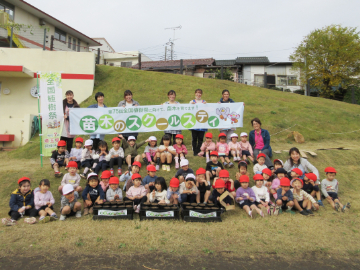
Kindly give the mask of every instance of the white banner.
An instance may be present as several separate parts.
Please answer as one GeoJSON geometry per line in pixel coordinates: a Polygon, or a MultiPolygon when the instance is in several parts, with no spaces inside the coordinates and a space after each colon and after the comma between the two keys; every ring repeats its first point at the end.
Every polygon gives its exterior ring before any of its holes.
{"type": "Polygon", "coordinates": [[[147,211],[146,212],[146,217],[174,217],[174,211],[159,212],[147,211]]]}
{"type": "Polygon", "coordinates": [[[166,105],[139,106],[127,107],[93,108],[70,108],[70,133],[74,135],[87,134],[110,134],[134,132],[148,132],[168,130],[201,129],[229,129],[243,126],[243,120],[244,106],[242,102],[237,103],[228,103],[188,104],[166,105]]]}
{"type": "Polygon", "coordinates": [[[57,143],[60,139],[63,121],[64,117],[63,110],[62,94],[61,81],[61,73],[53,73],[41,73],[40,78],[40,97],[41,105],[42,127],[42,140],[43,156],[51,156],[51,151],[57,148],[57,143]]]}
{"type": "Polygon", "coordinates": [[[191,217],[202,218],[208,218],[217,217],[217,214],[215,210],[215,212],[205,213],[201,213],[194,211],[190,210],[189,212],[189,216],[191,217]]]}
{"type": "Polygon", "coordinates": [[[98,213],[99,216],[125,216],[127,215],[127,211],[126,209],[124,210],[115,211],[109,210],[99,210],[98,213]]]}

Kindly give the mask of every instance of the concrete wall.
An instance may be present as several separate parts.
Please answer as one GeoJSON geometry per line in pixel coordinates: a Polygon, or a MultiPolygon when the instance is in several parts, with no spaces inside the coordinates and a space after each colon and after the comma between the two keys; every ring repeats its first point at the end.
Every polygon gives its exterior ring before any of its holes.
{"type": "MultiPolygon", "coordinates": [[[[37,115],[38,110],[37,99],[30,95],[30,89],[37,85],[35,78],[6,77],[0,73],[1,90],[0,103],[0,134],[8,133],[15,134],[15,142],[6,145],[8,146],[15,147],[26,144],[30,137],[29,125],[31,127],[32,115],[37,115]],[[4,96],[3,91],[6,88],[10,89],[10,94],[4,96]]],[[[0,65],[18,65],[23,66],[34,72],[38,71],[45,72],[57,72],[75,74],[95,74],[95,63],[94,54],[89,52],[67,52],[45,51],[38,49],[0,48],[0,65]]],[[[70,79],[62,79],[62,86],[64,99],[66,90],[73,90],[76,101],[80,103],[91,95],[93,91],[94,80],[70,79]]]]}

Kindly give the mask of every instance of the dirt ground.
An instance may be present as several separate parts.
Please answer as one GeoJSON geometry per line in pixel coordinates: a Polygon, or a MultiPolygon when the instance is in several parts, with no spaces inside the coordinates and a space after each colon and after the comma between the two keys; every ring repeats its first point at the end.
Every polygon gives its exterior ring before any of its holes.
{"type": "Polygon", "coordinates": [[[343,260],[335,259],[327,255],[323,256],[318,254],[307,255],[302,258],[285,259],[273,254],[262,255],[238,258],[212,254],[206,255],[200,254],[196,254],[185,256],[179,256],[167,254],[152,253],[122,257],[121,253],[117,256],[103,256],[83,257],[68,256],[65,254],[55,257],[41,256],[25,257],[21,256],[7,257],[0,257],[0,269],[70,269],[74,270],[79,269],[148,269],[152,270],[163,269],[228,269],[291,269],[298,270],[315,269],[319,270],[326,269],[360,269],[360,257],[344,258],[343,260]]]}

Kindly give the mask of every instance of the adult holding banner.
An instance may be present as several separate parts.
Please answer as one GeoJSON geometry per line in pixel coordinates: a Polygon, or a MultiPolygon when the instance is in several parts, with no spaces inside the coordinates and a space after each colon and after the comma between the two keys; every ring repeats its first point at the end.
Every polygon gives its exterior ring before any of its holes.
{"type": "MultiPolygon", "coordinates": [[[[133,95],[131,91],[130,90],[126,90],[124,93],[124,100],[123,100],[118,103],[118,107],[127,107],[138,106],[140,105],[137,101],[133,100],[133,95]]],[[[127,140],[129,136],[134,136],[136,140],[137,139],[138,133],[122,133],[122,136],[127,140]]]]}
{"type": "MultiPolygon", "coordinates": [[[[179,105],[180,103],[174,99],[176,99],[176,92],[174,90],[170,90],[168,93],[168,101],[165,102],[161,105],[179,105]]],[[[182,133],[181,130],[165,130],[164,134],[169,134],[171,138],[172,135],[172,141],[174,145],[175,143],[175,138],[177,134],[181,134],[182,133]]]]}
{"type": "MultiPolygon", "coordinates": [[[[235,101],[230,98],[230,94],[229,90],[225,89],[222,92],[222,97],[218,103],[235,103],[235,101]]],[[[235,128],[232,128],[228,129],[220,129],[220,133],[222,133],[226,134],[227,139],[227,143],[229,143],[231,141],[231,137],[230,137],[232,133],[236,130],[235,128]]]]}
{"type": "Polygon", "coordinates": [[[264,129],[261,129],[261,122],[259,118],[255,118],[251,120],[252,127],[253,125],[254,130],[250,131],[249,136],[249,142],[253,149],[254,157],[256,160],[257,155],[261,153],[263,153],[266,155],[265,159],[265,163],[267,167],[271,169],[274,167],[270,157],[272,157],[272,150],[270,144],[270,135],[268,131],[264,129]]]}
{"type": "Polygon", "coordinates": [[[72,90],[68,90],[65,94],[66,97],[63,101],[63,108],[64,120],[62,132],[60,140],[62,140],[66,141],[67,149],[67,150],[70,154],[73,143],[73,140],[76,135],[70,135],[70,126],[69,109],[72,108],[80,108],[80,107],[74,98],[74,95],[72,90]]]}
{"type": "MultiPolygon", "coordinates": [[[[107,107],[104,103],[104,94],[101,92],[97,92],[95,95],[95,99],[97,102],[98,103],[89,106],[88,108],[107,108],[107,107]]],[[[102,140],[104,140],[105,134],[101,134],[97,133],[90,136],[90,140],[91,138],[93,141],[93,149],[96,150],[97,150],[98,146],[98,143],[102,140]]]]}

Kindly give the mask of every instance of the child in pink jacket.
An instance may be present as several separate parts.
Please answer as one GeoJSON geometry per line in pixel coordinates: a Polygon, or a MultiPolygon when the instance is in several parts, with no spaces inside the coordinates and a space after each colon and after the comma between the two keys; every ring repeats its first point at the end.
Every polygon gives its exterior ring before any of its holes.
{"type": "Polygon", "coordinates": [[[228,143],[231,153],[233,157],[233,161],[240,161],[241,159],[241,148],[240,143],[236,140],[238,140],[238,135],[236,133],[232,133],[230,137],[231,137],[231,141],[228,143]]]}
{"type": "Polygon", "coordinates": [[[134,185],[129,188],[129,189],[126,193],[126,198],[125,196],[124,201],[133,201],[134,207],[135,212],[139,214],[141,203],[145,203],[147,200],[147,191],[143,185],[141,185],[142,179],[140,175],[141,174],[136,173],[132,175],[132,180],[134,184],[134,185]]]}
{"type": "Polygon", "coordinates": [[[184,136],[181,134],[177,134],[175,137],[175,141],[176,143],[172,146],[175,148],[176,152],[176,154],[174,158],[175,162],[175,168],[178,169],[179,167],[179,159],[181,160],[185,159],[185,156],[188,152],[186,147],[184,143],[183,142],[184,136]]]}
{"type": "Polygon", "coordinates": [[[211,152],[216,150],[216,146],[214,142],[212,140],[213,136],[212,133],[208,132],[205,135],[205,143],[204,141],[200,148],[201,151],[197,155],[203,157],[205,153],[206,158],[206,162],[207,164],[210,160],[210,152],[211,152]]]}
{"type": "Polygon", "coordinates": [[[220,133],[218,137],[219,137],[219,142],[216,143],[216,149],[220,158],[221,162],[223,163],[224,167],[233,167],[234,165],[230,160],[228,156],[229,156],[229,153],[230,149],[227,143],[226,142],[226,134],[222,133],[220,133]]]}
{"type": "Polygon", "coordinates": [[[270,192],[273,196],[276,200],[277,198],[277,191],[280,187],[280,180],[284,177],[285,177],[287,173],[285,169],[281,168],[280,168],[275,171],[275,175],[278,176],[272,182],[271,189],[270,187],[270,192]]]}
{"type": "Polygon", "coordinates": [[[44,179],[40,181],[38,190],[34,195],[34,202],[35,208],[40,216],[39,221],[39,223],[45,223],[50,221],[57,220],[58,218],[56,214],[53,210],[53,205],[55,202],[54,198],[51,192],[49,191],[50,187],[50,182],[48,179],[44,179]]]}

